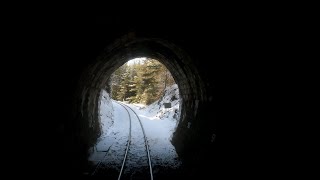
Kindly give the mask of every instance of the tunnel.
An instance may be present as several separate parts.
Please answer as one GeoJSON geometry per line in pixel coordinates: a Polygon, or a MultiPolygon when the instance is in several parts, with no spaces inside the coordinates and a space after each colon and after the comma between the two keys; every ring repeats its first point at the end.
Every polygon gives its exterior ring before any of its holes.
{"type": "Polygon", "coordinates": [[[155,38],[136,37],[135,33],[129,32],[104,49],[102,53],[93,64],[89,66],[83,74],[78,89],[76,113],[79,118],[78,122],[89,125],[82,131],[88,133],[84,136],[89,136],[91,140],[86,143],[93,144],[95,139],[101,133],[98,117],[99,106],[98,106],[101,89],[106,89],[108,79],[113,72],[127,61],[139,57],[149,57],[158,60],[165,65],[172,74],[179,87],[181,96],[180,107],[181,107],[179,125],[173,137],[173,142],[179,155],[182,157],[195,156],[188,153],[193,152],[193,146],[198,146],[196,140],[202,136],[202,133],[207,133],[207,144],[213,143],[211,138],[215,136],[215,129],[208,132],[197,132],[196,130],[201,128],[200,120],[198,114],[207,103],[212,101],[208,95],[203,81],[197,69],[188,54],[180,48],[172,43],[166,40],[155,38]]]}
{"type": "Polygon", "coordinates": [[[39,169],[39,174],[65,176],[82,176],[87,164],[88,149],[94,144],[101,133],[98,117],[99,106],[98,106],[101,89],[106,89],[106,83],[110,75],[128,60],[138,57],[150,57],[158,60],[168,68],[179,87],[180,95],[180,118],[177,128],[173,135],[172,142],[179,156],[183,160],[185,171],[185,177],[197,177],[206,169],[210,177],[215,170],[216,150],[216,95],[215,91],[219,61],[215,55],[220,48],[208,44],[215,44],[214,33],[206,26],[190,16],[180,16],[176,18],[166,17],[158,17],[152,20],[147,20],[138,15],[124,17],[113,15],[88,15],[79,16],[66,15],[59,17],[48,17],[44,23],[40,25],[42,35],[36,39],[37,44],[34,49],[38,58],[33,61],[28,62],[28,66],[32,66],[36,72],[30,76],[29,84],[38,89],[27,92],[31,98],[27,101],[32,103],[36,109],[34,117],[38,117],[37,130],[32,139],[36,143],[43,144],[44,151],[37,151],[36,157],[38,164],[46,163],[48,167],[39,169]],[[212,162],[212,166],[204,166],[208,161],[212,162]],[[39,136],[47,138],[44,143],[39,136]],[[47,98],[32,98],[34,97],[49,97],[47,98]],[[43,159],[38,156],[47,157],[43,159]]]}

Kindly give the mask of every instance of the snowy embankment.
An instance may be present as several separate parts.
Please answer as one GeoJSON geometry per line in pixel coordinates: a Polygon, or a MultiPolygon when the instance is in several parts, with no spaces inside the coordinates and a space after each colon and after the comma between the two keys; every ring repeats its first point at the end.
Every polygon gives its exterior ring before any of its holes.
{"type": "Polygon", "coordinates": [[[144,109],[144,111],[150,116],[164,120],[167,118],[168,120],[177,121],[179,120],[179,92],[177,84],[175,84],[171,86],[166,88],[164,92],[164,96],[157,101],[148,106],[144,108],[143,107],[140,109],[144,109]],[[171,103],[171,108],[166,108],[164,107],[164,103],[171,103]]]}
{"type": "Polygon", "coordinates": [[[102,90],[102,93],[100,101],[100,113],[99,111],[101,125],[102,127],[102,132],[103,132],[100,138],[105,138],[107,134],[108,130],[112,125],[114,121],[114,110],[113,106],[112,101],[109,94],[104,90],[102,90]]]}
{"type": "MultiPolygon", "coordinates": [[[[150,154],[153,168],[156,172],[157,167],[177,168],[181,165],[174,147],[171,143],[172,135],[177,125],[179,118],[179,92],[177,84],[165,89],[164,95],[161,99],[148,106],[137,104],[126,104],[129,106],[137,113],[143,125],[147,137],[150,150],[150,154]],[[171,108],[164,108],[164,103],[171,103],[171,108]]],[[[104,90],[100,107],[101,124],[104,132],[99,139],[95,149],[92,153],[88,160],[96,164],[101,160],[103,163],[105,168],[111,168],[119,170],[123,159],[126,146],[128,140],[129,128],[129,116],[125,109],[116,102],[110,100],[109,95],[104,90]]],[[[144,167],[147,161],[146,158],[144,142],[140,124],[134,113],[129,110],[132,119],[131,144],[128,154],[127,165],[126,169],[144,167]]]]}
{"type": "Polygon", "coordinates": [[[178,87],[176,84],[172,86],[165,89],[163,98],[157,101],[146,107],[142,105],[138,104],[129,104],[129,106],[133,108],[139,116],[141,120],[145,130],[149,145],[150,149],[150,153],[153,165],[165,166],[174,168],[180,166],[180,161],[178,161],[178,157],[174,147],[171,143],[172,135],[178,123],[179,117],[179,92],[178,87]],[[165,108],[163,103],[171,103],[171,108],[165,108]]]}

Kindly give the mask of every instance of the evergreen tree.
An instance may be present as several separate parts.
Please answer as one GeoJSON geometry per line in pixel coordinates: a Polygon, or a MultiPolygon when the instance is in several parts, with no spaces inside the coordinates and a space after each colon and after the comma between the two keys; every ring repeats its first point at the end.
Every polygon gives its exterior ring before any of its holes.
{"type": "Polygon", "coordinates": [[[146,60],[130,65],[125,64],[118,69],[112,74],[111,79],[111,90],[112,98],[118,100],[125,100],[131,103],[143,103],[148,105],[162,97],[165,87],[175,84],[174,80],[169,71],[165,66],[158,61],[153,59],[147,58],[146,60]]]}
{"type": "Polygon", "coordinates": [[[123,75],[126,71],[127,65],[125,64],[121,66],[113,73],[112,74],[110,80],[111,78],[111,97],[116,100],[121,100],[117,98],[118,96],[119,91],[120,93],[120,85],[122,81],[123,77],[122,77],[123,75]]]}
{"type": "Polygon", "coordinates": [[[137,84],[134,80],[134,76],[135,78],[137,74],[136,70],[136,66],[135,64],[133,65],[128,67],[129,75],[129,80],[128,85],[127,89],[128,87],[127,99],[130,103],[135,102],[135,98],[137,93],[137,84]]]}
{"type": "Polygon", "coordinates": [[[159,71],[161,66],[160,62],[151,59],[147,59],[144,64],[145,69],[142,75],[142,84],[143,96],[142,100],[146,105],[150,104],[154,101],[158,99],[158,81],[156,78],[156,76],[159,71]]]}
{"type": "Polygon", "coordinates": [[[123,73],[121,77],[121,82],[119,88],[119,90],[117,96],[117,100],[126,101],[129,95],[129,83],[130,79],[129,74],[127,71],[123,73]]]}

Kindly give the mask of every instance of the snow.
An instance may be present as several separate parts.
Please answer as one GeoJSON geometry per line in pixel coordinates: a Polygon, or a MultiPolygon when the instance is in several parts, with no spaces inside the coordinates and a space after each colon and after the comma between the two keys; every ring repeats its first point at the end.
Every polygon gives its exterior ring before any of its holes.
{"type": "Polygon", "coordinates": [[[144,114],[150,118],[154,119],[155,118],[161,119],[162,120],[175,121],[175,122],[179,120],[179,92],[177,84],[175,84],[165,89],[163,98],[158,101],[157,101],[146,107],[144,109],[142,114],[144,114]],[[171,108],[164,108],[163,102],[164,103],[171,103],[171,108]]]}
{"type": "Polygon", "coordinates": [[[107,134],[106,134],[108,130],[111,126],[113,124],[114,116],[113,112],[114,113],[113,105],[111,101],[111,99],[108,93],[104,90],[103,89],[101,94],[102,94],[100,98],[100,125],[101,123],[103,133],[101,137],[99,138],[103,138],[107,136],[107,134]]]}
{"type": "Polygon", "coordinates": [[[142,62],[140,61],[146,60],[146,57],[139,57],[141,58],[136,58],[132,59],[127,62],[128,64],[129,65],[133,65],[131,64],[142,62]]]}
{"type": "MultiPolygon", "coordinates": [[[[179,93],[177,85],[173,85],[165,90],[165,94],[163,98],[148,106],[140,104],[126,104],[134,110],[138,115],[144,128],[147,138],[150,151],[151,161],[153,167],[158,166],[174,168],[180,167],[181,163],[173,145],[171,143],[172,135],[179,119],[179,93]],[[167,103],[171,101],[172,107],[165,109],[163,103],[167,103]]],[[[89,157],[89,160],[95,164],[101,161],[100,169],[113,167],[113,169],[120,170],[128,140],[130,122],[128,113],[124,108],[115,101],[110,101],[108,94],[104,90],[102,99],[101,106],[101,122],[104,132],[97,143],[96,148],[89,157]]],[[[124,168],[124,173],[131,173],[135,169],[147,168],[148,164],[147,155],[143,135],[139,121],[135,114],[128,108],[128,110],[132,119],[131,124],[132,128],[131,135],[131,141],[126,164],[124,168]]]]}

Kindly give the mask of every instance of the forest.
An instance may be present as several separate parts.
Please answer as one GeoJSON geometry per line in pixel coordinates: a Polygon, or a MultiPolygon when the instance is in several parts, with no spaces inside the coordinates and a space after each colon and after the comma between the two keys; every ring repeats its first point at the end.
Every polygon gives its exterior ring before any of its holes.
{"type": "Polygon", "coordinates": [[[163,64],[158,61],[150,58],[147,58],[131,63],[126,63],[117,69],[111,76],[109,80],[110,93],[113,100],[126,101],[129,103],[139,103],[148,105],[159,99],[162,95],[166,87],[173,85],[175,83],[174,79],[169,71],[163,64]]]}

